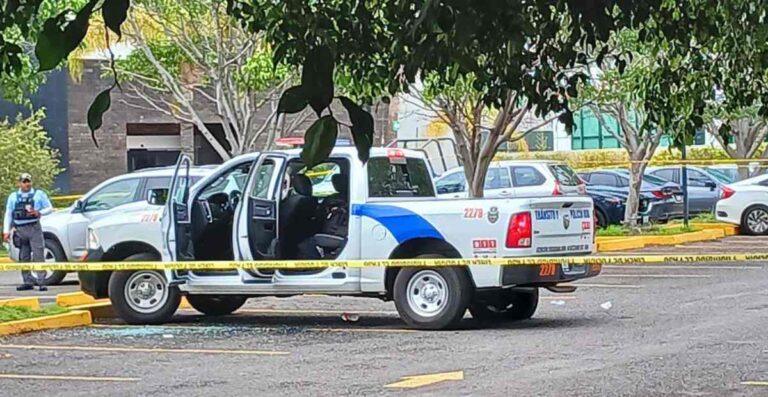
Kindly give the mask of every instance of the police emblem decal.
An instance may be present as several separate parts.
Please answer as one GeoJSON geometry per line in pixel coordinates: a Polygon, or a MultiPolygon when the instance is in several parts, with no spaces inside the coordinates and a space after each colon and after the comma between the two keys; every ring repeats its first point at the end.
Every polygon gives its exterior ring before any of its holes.
{"type": "Polygon", "coordinates": [[[498,221],[499,217],[499,212],[498,208],[494,206],[495,207],[491,207],[489,211],[488,210],[487,218],[490,223],[495,223],[498,221]]]}

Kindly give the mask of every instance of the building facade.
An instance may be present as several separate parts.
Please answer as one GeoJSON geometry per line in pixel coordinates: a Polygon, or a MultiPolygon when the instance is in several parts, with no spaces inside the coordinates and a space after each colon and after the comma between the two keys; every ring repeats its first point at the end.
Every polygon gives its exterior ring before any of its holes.
{"type": "MultiPolygon", "coordinates": [[[[161,112],[128,105],[131,100],[126,93],[118,89],[112,91],[110,110],[104,114],[102,127],[93,138],[87,124],[88,108],[98,93],[111,85],[112,80],[103,77],[102,60],[86,60],[80,77],[76,81],[64,70],[52,73],[46,84],[32,97],[34,108],[43,106],[47,109],[44,127],[52,137],[52,146],[61,151],[61,165],[66,171],[56,179],[56,189],[63,193],[83,193],[107,178],[143,168],[169,165],[174,164],[180,152],[191,156],[196,164],[215,164],[223,162],[221,158],[194,124],[181,122],[161,112]]],[[[391,128],[391,112],[389,106],[381,104],[372,108],[375,120],[374,145],[383,145],[394,139],[395,135],[391,128]]],[[[224,147],[228,148],[223,129],[209,102],[201,102],[196,106],[209,130],[224,147]]],[[[306,129],[316,118],[312,115],[294,131],[282,131],[280,137],[303,136],[306,129]]],[[[13,119],[19,111],[29,111],[6,103],[0,105],[0,117],[7,116],[13,119]]],[[[347,129],[342,127],[339,132],[339,138],[350,138],[347,129]]],[[[337,116],[346,115],[342,108],[334,112],[337,116]]],[[[255,117],[264,119],[269,116],[266,112],[255,117]]]]}

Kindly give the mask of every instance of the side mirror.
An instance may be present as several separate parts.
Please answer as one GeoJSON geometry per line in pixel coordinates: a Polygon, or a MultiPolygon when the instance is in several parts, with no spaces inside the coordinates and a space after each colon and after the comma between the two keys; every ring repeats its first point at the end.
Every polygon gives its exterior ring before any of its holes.
{"type": "Polygon", "coordinates": [[[165,188],[158,188],[154,189],[149,189],[148,194],[147,200],[150,205],[163,205],[167,202],[169,189],[165,188]]]}
{"type": "Polygon", "coordinates": [[[437,189],[437,193],[440,194],[442,194],[449,193],[448,189],[444,186],[439,186],[437,189]]]}
{"type": "Polygon", "coordinates": [[[80,213],[84,211],[85,206],[85,202],[79,199],[75,201],[74,206],[73,212],[76,213],[80,213]]]}
{"type": "Polygon", "coordinates": [[[708,181],[704,183],[704,186],[710,188],[710,190],[714,191],[717,187],[717,184],[711,181],[708,181]]]}

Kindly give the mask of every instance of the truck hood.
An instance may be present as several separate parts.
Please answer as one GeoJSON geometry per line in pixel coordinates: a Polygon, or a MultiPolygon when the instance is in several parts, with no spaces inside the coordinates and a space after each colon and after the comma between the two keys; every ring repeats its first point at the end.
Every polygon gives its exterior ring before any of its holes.
{"type": "Polygon", "coordinates": [[[89,227],[96,230],[103,227],[119,225],[120,224],[151,223],[159,222],[165,206],[151,205],[146,201],[141,201],[120,206],[104,213],[90,223],[89,227]]]}

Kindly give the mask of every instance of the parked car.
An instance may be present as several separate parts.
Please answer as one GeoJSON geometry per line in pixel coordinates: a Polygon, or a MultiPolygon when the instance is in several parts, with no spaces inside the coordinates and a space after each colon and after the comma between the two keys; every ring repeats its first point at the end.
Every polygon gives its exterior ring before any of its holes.
{"type": "Polygon", "coordinates": [[[587,194],[593,199],[595,214],[595,222],[598,228],[604,228],[610,225],[620,225],[624,219],[626,196],[622,196],[615,193],[601,191],[587,188],[587,194]]]}
{"type": "MultiPolygon", "coordinates": [[[[520,197],[535,197],[559,195],[574,195],[586,193],[585,185],[567,164],[551,161],[531,160],[493,162],[489,168],[486,176],[484,188],[484,197],[489,198],[520,197]]],[[[468,189],[463,167],[457,167],[446,172],[435,181],[438,197],[443,198],[468,198],[468,189]]]]}
{"type": "MultiPolygon", "coordinates": [[[[45,247],[44,253],[46,262],[63,262],[78,261],[86,252],[86,228],[90,222],[104,216],[117,207],[146,200],[149,192],[153,189],[168,187],[174,173],[174,167],[144,169],[111,178],[97,185],[69,207],[55,212],[41,218],[45,247]]],[[[48,270],[46,274],[45,284],[50,285],[60,284],[68,272],[48,270]]],[[[212,172],[212,166],[190,168],[190,178],[193,182],[212,172]]],[[[10,249],[11,260],[18,261],[20,251],[11,244],[10,249]]],[[[37,272],[31,272],[29,276],[38,277],[37,272]]]]}
{"type": "Polygon", "coordinates": [[[705,167],[708,171],[722,179],[724,184],[729,184],[737,182],[743,179],[739,172],[739,168],[746,168],[751,173],[755,173],[760,168],[761,164],[758,162],[749,162],[751,163],[729,164],[714,165],[705,167]]]}
{"type": "MultiPolygon", "coordinates": [[[[640,191],[639,216],[641,222],[646,223],[665,222],[669,220],[683,217],[683,202],[682,191],[678,185],[654,176],[644,176],[640,191]]],[[[629,171],[622,169],[610,169],[579,173],[580,177],[587,182],[587,192],[601,192],[610,194],[620,198],[626,198],[629,194],[629,171]]]]}
{"type": "MultiPolygon", "coordinates": [[[[689,213],[694,214],[709,213],[713,213],[716,204],[721,194],[720,190],[724,183],[716,176],[711,172],[703,168],[694,166],[687,166],[687,172],[689,213]]],[[[668,166],[666,167],[649,167],[646,171],[646,175],[652,175],[677,184],[681,186],[682,176],[682,166],[668,166]]]]}
{"type": "Polygon", "coordinates": [[[724,186],[721,190],[721,196],[716,206],[715,214],[718,221],[739,225],[742,233],[754,235],[768,235],[768,173],[724,186]]]}

